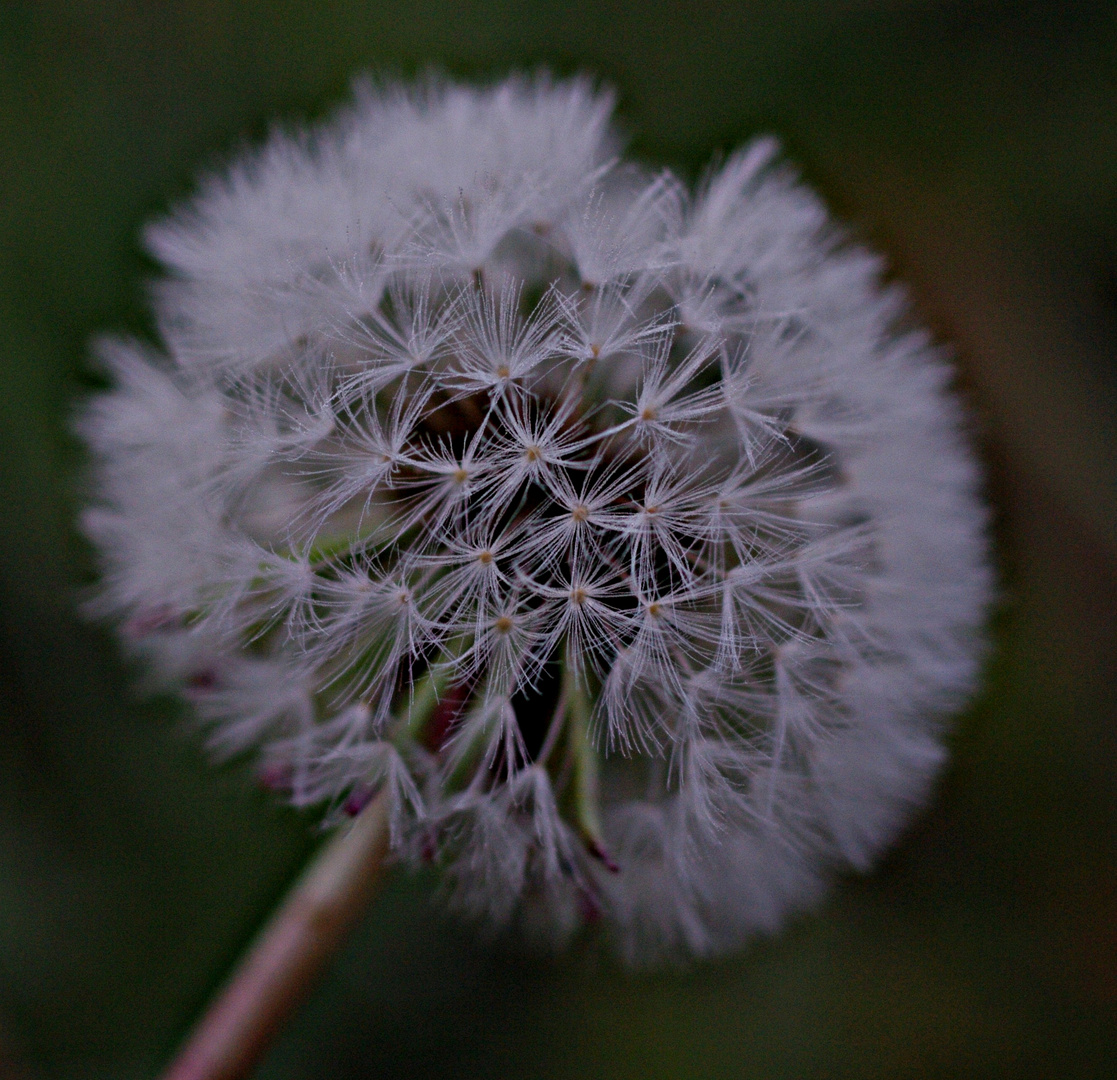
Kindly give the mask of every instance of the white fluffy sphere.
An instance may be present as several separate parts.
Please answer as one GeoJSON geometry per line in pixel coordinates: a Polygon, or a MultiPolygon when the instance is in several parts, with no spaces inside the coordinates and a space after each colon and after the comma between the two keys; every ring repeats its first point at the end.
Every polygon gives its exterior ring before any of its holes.
{"type": "Polygon", "coordinates": [[[163,354],[115,339],[99,347],[117,385],[87,405],[81,426],[96,458],[96,499],[83,518],[105,568],[97,603],[160,678],[190,698],[220,754],[250,753],[293,800],[355,810],[376,788],[391,787],[395,849],[443,865],[461,904],[562,937],[599,916],[628,961],[722,951],[811,901],[838,867],[866,867],[920,802],[941,762],[944,719],[974,687],[990,581],[976,473],[943,357],[907,320],[902,296],[879,282],[880,262],[836,233],[823,207],[760,139],[727,161],[692,196],[674,176],[621,163],[610,125],[611,101],[586,82],[534,79],[478,88],[433,83],[418,91],[360,86],[354,103],[323,126],[297,135],[276,134],[146,234],[167,275],[156,290],[163,354]]]}

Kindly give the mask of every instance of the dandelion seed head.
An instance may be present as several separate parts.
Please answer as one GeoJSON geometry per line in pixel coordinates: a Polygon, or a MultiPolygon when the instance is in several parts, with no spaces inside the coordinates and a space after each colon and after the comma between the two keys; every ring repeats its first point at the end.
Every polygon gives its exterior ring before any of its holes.
{"type": "Polygon", "coordinates": [[[94,610],[119,621],[125,643],[194,705],[218,754],[258,753],[264,774],[300,805],[319,803],[351,815],[384,785],[394,797],[392,842],[405,858],[442,864],[456,901],[499,922],[548,927],[557,941],[592,921],[633,964],[726,950],[814,900],[836,867],[869,865],[923,798],[941,761],[944,720],[974,688],[990,586],[977,474],[942,355],[921,335],[896,330],[903,299],[879,283],[879,261],[839,237],[822,206],[762,139],[732,157],[692,195],[677,178],[624,164],[609,124],[611,100],[586,81],[534,78],[477,88],[433,82],[416,90],[360,84],[352,105],[310,133],[273,136],[146,233],[167,274],[156,295],[164,352],[112,338],[98,345],[117,386],[86,405],[80,427],[95,457],[95,501],[82,519],[105,569],[94,610]]]}

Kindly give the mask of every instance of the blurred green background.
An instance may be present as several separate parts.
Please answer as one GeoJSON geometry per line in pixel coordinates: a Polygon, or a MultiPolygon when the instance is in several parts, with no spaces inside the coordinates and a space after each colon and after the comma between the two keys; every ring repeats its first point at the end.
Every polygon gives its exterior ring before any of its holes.
{"type": "Polygon", "coordinates": [[[695,177],[713,154],[770,129],[855,231],[884,250],[939,336],[954,343],[987,460],[1004,594],[986,691],[958,724],[953,759],[931,806],[874,875],[842,881],[827,906],[739,957],[652,977],[630,975],[581,954],[549,961],[490,947],[440,913],[429,881],[397,876],[262,1068],[263,1078],[453,1077],[1096,1077],[1117,1075],[1117,369],[1117,5],[1111,3],[959,3],[795,0],[711,4],[665,0],[491,0],[281,3],[4,0],[0,14],[0,1076],[40,1078],[151,1077],[314,844],[313,823],[255,791],[243,769],[210,769],[171,703],[138,700],[109,635],[73,615],[75,597],[92,576],[89,552],[72,531],[82,456],[67,431],[75,400],[96,383],[86,367],[89,335],[112,327],[150,334],[142,287],[153,268],[138,251],[139,225],[276,117],[316,117],[342,98],[359,69],[408,75],[434,64],[456,75],[486,78],[529,65],[596,73],[615,87],[634,153],[695,177]]]}

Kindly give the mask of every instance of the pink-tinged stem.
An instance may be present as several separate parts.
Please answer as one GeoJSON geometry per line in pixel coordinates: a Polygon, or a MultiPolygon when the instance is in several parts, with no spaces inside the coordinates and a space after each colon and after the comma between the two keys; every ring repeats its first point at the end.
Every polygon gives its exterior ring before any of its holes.
{"type": "Polygon", "coordinates": [[[290,1014],[308,993],[322,969],[335,953],[373,895],[388,848],[388,794],[384,790],[363,809],[352,823],[327,844],[295,885],[251,947],[233,975],[190,1034],[162,1080],[240,1080],[249,1076],[290,1014]]]}

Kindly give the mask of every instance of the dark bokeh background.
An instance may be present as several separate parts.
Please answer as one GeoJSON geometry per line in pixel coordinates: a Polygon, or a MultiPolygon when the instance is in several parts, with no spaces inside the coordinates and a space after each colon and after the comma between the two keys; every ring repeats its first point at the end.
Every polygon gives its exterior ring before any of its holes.
{"type": "Polygon", "coordinates": [[[314,843],[313,824],[255,791],[241,769],[209,769],[170,703],[137,701],[108,634],[77,621],[73,599],[92,574],[89,553],[72,531],[81,455],[66,431],[74,400],[95,383],[86,366],[88,336],[107,327],[147,332],[137,229],[189,188],[196,169],[264,132],[270,117],[315,117],[343,96],[351,73],[364,68],[407,75],[434,63],[455,74],[486,77],[528,65],[595,72],[616,86],[634,152],[696,176],[708,158],[759,130],[774,130],[841,215],[886,252],[941,338],[954,341],[987,456],[1004,595],[986,692],[957,726],[954,758],[931,807],[874,876],[842,882],[828,906],[742,956],[654,977],[635,977],[582,956],[542,961],[487,948],[430,902],[431,883],[397,876],[261,1071],[264,1078],[449,1077],[1096,1077],[1117,1075],[1117,789],[1114,664],[1117,647],[1117,376],[1117,4],[778,0],[714,4],[661,0],[480,0],[281,3],[3,0],[0,36],[0,1075],[45,1078],[151,1077],[314,843]]]}

